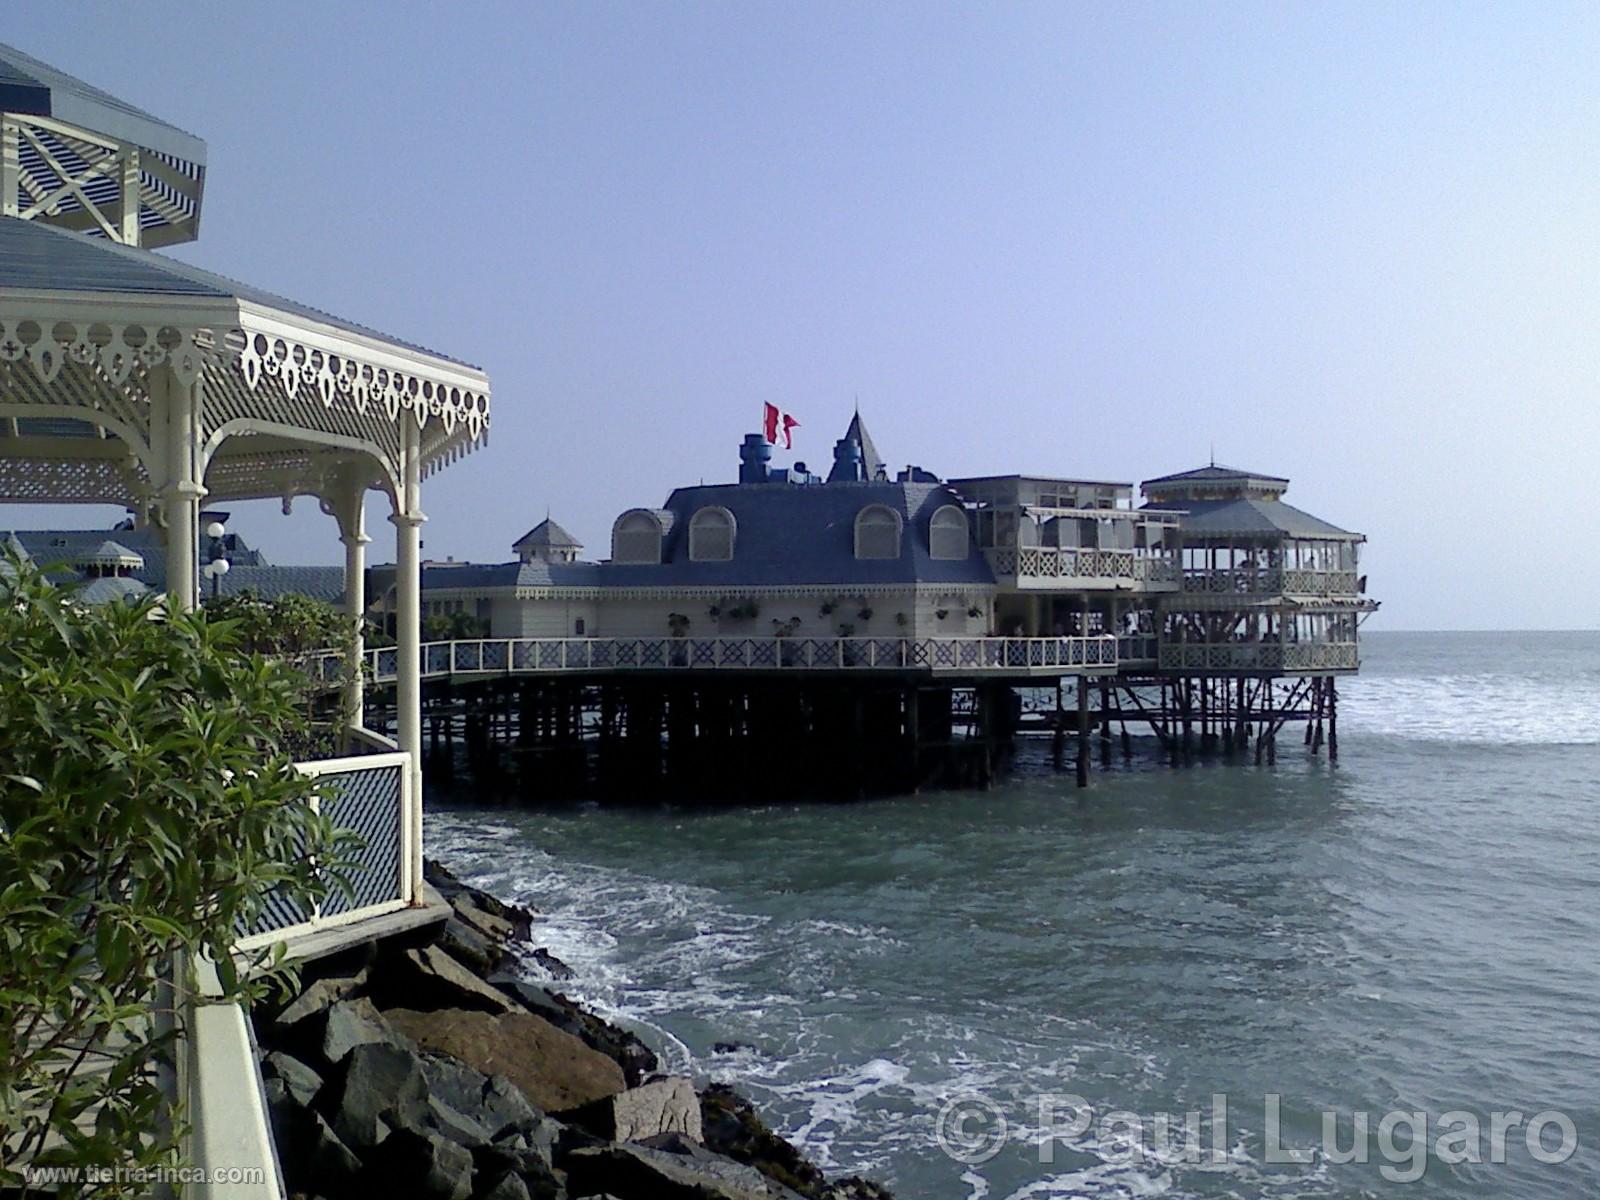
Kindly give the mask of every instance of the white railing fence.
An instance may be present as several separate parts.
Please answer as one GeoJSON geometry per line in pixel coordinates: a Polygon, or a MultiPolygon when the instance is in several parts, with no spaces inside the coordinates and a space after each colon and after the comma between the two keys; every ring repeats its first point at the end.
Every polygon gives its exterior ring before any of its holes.
{"type": "Polygon", "coordinates": [[[1159,649],[1158,666],[1162,670],[1288,671],[1353,670],[1359,668],[1359,646],[1353,642],[1325,643],[1163,643],[1159,649]]]}
{"type": "MultiPolygon", "coordinates": [[[[1115,669],[1117,662],[1117,639],[1109,635],[1037,638],[969,637],[919,638],[776,638],[488,638],[426,643],[421,647],[421,676],[426,679],[462,675],[632,671],[767,670],[1028,671],[1061,668],[1115,669]]],[[[398,652],[390,646],[365,652],[366,677],[377,683],[393,682],[398,672],[398,652]]],[[[317,675],[330,660],[343,666],[344,657],[333,651],[310,660],[307,668],[317,675]]]]}
{"type": "Polygon", "coordinates": [[[1199,568],[1186,569],[1183,574],[1183,591],[1192,593],[1237,594],[1352,595],[1358,592],[1358,576],[1354,570],[1283,569],[1271,567],[1217,569],[1199,568]]]}
{"type": "Polygon", "coordinates": [[[1113,579],[1155,583],[1177,583],[1181,575],[1180,568],[1172,558],[1159,554],[1140,553],[1132,550],[1109,550],[1061,547],[1033,547],[1029,548],[990,548],[983,551],[994,575],[1001,577],[1061,579],[1113,579]]]}
{"type": "Polygon", "coordinates": [[[422,887],[419,875],[420,817],[413,795],[410,755],[390,752],[299,763],[295,768],[321,785],[311,804],[338,828],[355,834],[357,842],[348,876],[353,895],[336,888],[311,910],[285,896],[271,896],[257,922],[241,936],[237,949],[248,950],[317,929],[336,926],[403,908],[412,903],[422,887]]]}

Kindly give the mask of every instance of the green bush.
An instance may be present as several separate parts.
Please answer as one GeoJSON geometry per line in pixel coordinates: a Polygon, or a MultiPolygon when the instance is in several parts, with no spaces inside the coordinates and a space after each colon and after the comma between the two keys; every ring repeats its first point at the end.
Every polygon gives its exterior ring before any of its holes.
{"type": "Polygon", "coordinates": [[[0,1171],[0,1190],[20,1185],[23,1165],[142,1166],[173,1162],[182,1115],[169,1107],[156,1074],[175,1034],[152,1019],[166,977],[181,991],[192,983],[183,965],[202,955],[216,962],[227,995],[249,1001],[288,974],[275,955],[264,951],[237,966],[231,952],[237,930],[250,927],[270,890],[280,889],[304,904],[322,897],[349,847],[307,804],[315,786],[293,770],[286,747],[305,732],[304,678],[286,662],[249,651],[268,642],[203,614],[169,614],[158,599],[87,608],[21,561],[0,562],[0,1171]]]}

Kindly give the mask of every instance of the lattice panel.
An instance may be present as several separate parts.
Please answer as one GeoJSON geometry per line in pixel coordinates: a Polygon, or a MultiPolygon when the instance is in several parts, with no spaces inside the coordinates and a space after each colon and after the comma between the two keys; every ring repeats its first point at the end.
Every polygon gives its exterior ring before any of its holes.
{"type": "Polygon", "coordinates": [[[329,916],[400,898],[402,765],[394,765],[327,774],[318,779],[325,790],[322,811],[336,827],[354,832],[364,845],[354,856],[359,867],[351,872],[354,899],[335,889],[322,904],[322,915],[329,916]]]}

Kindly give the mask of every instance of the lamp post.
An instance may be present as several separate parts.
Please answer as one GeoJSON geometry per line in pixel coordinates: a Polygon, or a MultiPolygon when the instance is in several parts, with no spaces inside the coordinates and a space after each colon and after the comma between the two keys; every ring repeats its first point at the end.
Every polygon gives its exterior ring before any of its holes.
{"type": "Polygon", "coordinates": [[[226,529],[221,521],[212,521],[206,526],[205,533],[210,542],[207,561],[202,571],[211,581],[211,595],[214,600],[219,594],[220,578],[230,570],[231,564],[225,556],[225,546],[223,540],[226,529]]]}

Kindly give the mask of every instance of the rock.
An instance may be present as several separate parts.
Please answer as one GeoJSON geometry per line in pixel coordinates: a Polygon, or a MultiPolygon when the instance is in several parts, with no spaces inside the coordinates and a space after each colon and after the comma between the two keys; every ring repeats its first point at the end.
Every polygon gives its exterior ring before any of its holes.
{"type": "Polygon", "coordinates": [[[393,1033],[370,1000],[360,997],[356,999],[336,1002],[329,1008],[322,1041],[322,1055],[331,1064],[339,1064],[354,1047],[365,1044],[386,1043],[395,1041],[393,1033]]]}
{"type": "Polygon", "coordinates": [[[829,1185],[821,1194],[820,1200],[894,1200],[892,1193],[882,1185],[857,1177],[849,1177],[829,1185]]]}
{"type": "Polygon", "coordinates": [[[656,1080],[595,1102],[571,1113],[568,1119],[604,1139],[610,1141],[641,1141],[664,1134],[681,1134],[696,1142],[702,1141],[702,1119],[699,1099],[690,1080],[681,1076],[656,1080]]]}
{"type": "Polygon", "coordinates": [[[516,1136],[473,1151],[475,1164],[482,1180],[493,1180],[505,1172],[511,1172],[519,1177],[533,1200],[545,1200],[559,1196],[564,1200],[566,1195],[562,1185],[552,1168],[547,1147],[542,1151],[537,1147],[528,1145],[526,1137],[516,1136]]]}
{"type": "Polygon", "coordinates": [[[407,1129],[397,1129],[386,1141],[381,1152],[373,1157],[371,1164],[376,1178],[402,1196],[436,1197],[440,1200],[468,1200],[472,1193],[473,1157],[469,1151],[439,1134],[426,1134],[407,1129]]]}
{"type": "Polygon", "coordinates": [[[747,1051],[753,1051],[755,1047],[747,1043],[735,1041],[715,1041],[712,1047],[713,1053],[724,1054],[732,1054],[747,1051]]]}
{"type": "Polygon", "coordinates": [[[480,976],[487,976],[499,966],[506,953],[502,946],[453,915],[446,923],[440,935],[440,947],[454,959],[480,976]]]}
{"type": "Polygon", "coordinates": [[[510,922],[520,937],[525,939],[530,935],[532,924],[537,914],[536,910],[504,902],[490,894],[464,884],[435,860],[426,860],[424,867],[424,876],[458,912],[467,906],[510,922]]]}
{"type": "Polygon", "coordinates": [[[490,1143],[494,1132],[473,1116],[457,1110],[437,1097],[429,1095],[425,1102],[427,1120],[432,1129],[467,1149],[490,1143]]]}
{"type": "Polygon", "coordinates": [[[753,1167],[769,1178],[808,1196],[819,1195],[827,1183],[823,1174],[792,1145],[776,1134],[760,1119],[751,1105],[725,1084],[712,1084],[701,1093],[702,1139],[708,1149],[753,1167]]]}
{"type": "Polygon", "coordinates": [[[531,958],[549,974],[551,978],[559,980],[570,980],[575,978],[576,972],[568,965],[551,953],[547,948],[539,947],[532,951],[531,958]]]}
{"type": "Polygon", "coordinates": [[[455,898],[452,902],[453,910],[460,921],[488,940],[502,947],[528,935],[528,929],[520,930],[511,920],[483,908],[463,895],[455,898]]]}
{"type": "MultiPolygon", "coordinates": [[[[522,1091],[502,1074],[490,1075],[480,1097],[480,1112],[493,1126],[497,1134],[512,1130],[531,1135],[539,1130],[544,1119],[543,1114],[530,1103],[522,1091]]],[[[553,1132],[545,1141],[545,1160],[550,1160],[549,1143],[553,1138],[553,1132]]]]}
{"type": "Polygon", "coordinates": [[[570,1194],[580,1196],[595,1192],[608,1192],[632,1200],[760,1200],[800,1200],[797,1193],[769,1179],[750,1167],[699,1149],[699,1154],[676,1154],[631,1143],[576,1149],[563,1160],[570,1194]]]}
{"type": "Polygon", "coordinates": [[[359,1150],[376,1146],[385,1141],[392,1127],[388,1117],[424,1100],[426,1084],[419,1055],[403,1047],[381,1043],[365,1043],[349,1050],[344,1076],[331,1115],[332,1130],[345,1144],[359,1150]]]}
{"type": "Polygon", "coordinates": [[[498,1014],[511,1011],[514,1005],[502,992],[483,981],[436,945],[404,951],[397,969],[384,983],[396,1002],[413,1009],[466,1009],[498,1014]]]}
{"type": "Polygon", "coordinates": [[[329,1008],[333,1003],[351,996],[364,985],[368,977],[368,970],[363,967],[353,974],[327,977],[315,980],[297,997],[278,1014],[275,1020],[278,1025],[286,1027],[294,1025],[329,1008]]]}
{"type": "Polygon", "coordinates": [[[309,1136],[303,1144],[302,1152],[310,1180],[319,1185],[354,1182],[361,1172],[362,1162],[337,1136],[321,1114],[312,1111],[309,1116],[312,1123],[309,1136]]]}
{"type": "Polygon", "coordinates": [[[622,1091],[626,1083],[619,1065],[539,1016],[517,1011],[500,1014],[452,1010],[429,1012],[395,1008],[385,1014],[391,1025],[427,1050],[449,1055],[486,1074],[505,1076],[533,1104],[547,1111],[562,1112],[622,1091]]]}
{"type": "Polygon", "coordinates": [[[654,1052],[633,1034],[581,1009],[559,993],[554,993],[537,984],[500,971],[491,977],[490,982],[557,1027],[580,1038],[592,1048],[613,1059],[622,1069],[629,1086],[636,1086],[659,1069],[659,1061],[654,1052]]]}
{"type": "Polygon", "coordinates": [[[477,1192],[476,1200],[530,1200],[529,1192],[522,1180],[514,1171],[507,1170],[477,1192]]]}
{"type": "Polygon", "coordinates": [[[263,1061],[263,1075],[265,1079],[281,1081],[288,1098],[301,1108],[310,1107],[317,1093],[323,1085],[323,1078],[314,1069],[295,1058],[280,1051],[268,1052],[263,1061]]]}

